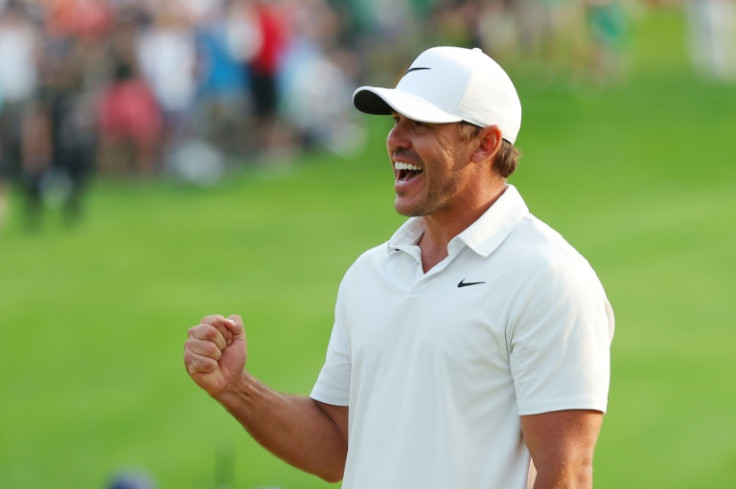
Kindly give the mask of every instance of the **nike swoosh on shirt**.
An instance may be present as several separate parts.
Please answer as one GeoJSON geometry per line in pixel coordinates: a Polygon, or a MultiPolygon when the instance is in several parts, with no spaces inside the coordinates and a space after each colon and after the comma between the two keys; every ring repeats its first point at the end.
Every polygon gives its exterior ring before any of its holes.
{"type": "Polygon", "coordinates": [[[482,281],[476,282],[465,282],[463,278],[457,285],[458,288],[475,285],[483,284],[487,283],[482,281]]]}

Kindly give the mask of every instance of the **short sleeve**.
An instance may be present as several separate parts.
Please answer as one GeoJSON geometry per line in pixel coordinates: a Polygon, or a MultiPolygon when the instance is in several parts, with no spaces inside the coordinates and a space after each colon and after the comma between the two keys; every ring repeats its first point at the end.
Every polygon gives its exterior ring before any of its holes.
{"type": "Polygon", "coordinates": [[[588,409],[606,412],[610,379],[610,348],[614,327],[613,313],[599,280],[586,261],[568,259],[550,266],[530,281],[523,297],[518,301],[507,337],[511,370],[518,402],[519,414],[524,415],[571,409],[588,409]]]}
{"type": "Polygon", "coordinates": [[[333,405],[345,406],[349,404],[351,376],[351,358],[347,330],[347,324],[344,312],[344,303],[342,289],[338,292],[335,310],[335,318],[327,350],[325,362],[309,397],[318,401],[333,405]]]}

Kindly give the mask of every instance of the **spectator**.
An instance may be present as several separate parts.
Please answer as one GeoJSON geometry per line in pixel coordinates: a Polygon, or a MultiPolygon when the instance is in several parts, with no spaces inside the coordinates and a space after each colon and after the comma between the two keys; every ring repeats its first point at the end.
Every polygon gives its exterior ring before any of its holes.
{"type": "Polygon", "coordinates": [[[0,14],[0,93],[3,103],[0,115],[0,158],[7,174],[17,173],[21,164],[21,129],[24,112],[36,93],[38,79],[37,62],[37,55],[39,48],[35,29],[23,7],[19,4],[11,1],[6,6],[5,11],[0,14]]]}
{"type": "Polygon", "coordinates": [[[261,39],[258,50],[254,54],[248,65],[252,90],[252,99],[254,103],[254,113],[255,131],[257,139],[264,147],[263,155],[268,159],[281,156],[288,139],[286,132],[278,118],[279,98],[278,79],[282,56],[287,42],[286,22],[277,5],[265,0],[253,0],[256,23],[261,39]]]}
{"type": "Polygon", "coordinates": [[[47,119],[50,130],[50,154],[51,168],[44,173],[41,182],[41,189],[44,199],[62,205],[68,223],[74,223],[80,215],[82,194],[88,177],[93,169],[96,140],[92,109],[87,102],[88,96],[83,86],[85,61],[81,38],[68,37],[47,37],[40,63],[42,84],[37,101],[47,119]]]}
{"type": "Polygon", "coordinates": [[[586,0],[586,11],[590,37],[589,42],[590,49],[589,70],[593,80],[599,85],[616,84],[624,80],[627,73],[627,67],[624,53],[628,37],[628,17],[620,1],[616,0],[586,0]]]}
{"type": "Polygon", "coordinates": [[[103,90],[98,109],[98,115],[100,134],[100,148],[98,165],[103,173],[144,176],[152,174],[156,169],[161,154],[160,143],[162,138],[163,126],[162,116],[154,94],[146,81],[135,72],[135,68],[125,59],[117,58],[114,70],[114,79],[108,87],[103,90]]]}
{"type": "Polygon", "coordinates": [[[164,135],[163,146],[165,151],[170,150],[190,136],[192,129],[192,115],[197,89],[195,76],[196,62],[196,44],[193,30],[185,14],[173,0],[155,3],[152,25],[141,35],[138,54],[141,72],[151,87],[164,118],[164,135]]]}
{"type": "Polygon", "coordinates": [[[39,45],[36,30],[22,4],[10,1],[0,15],[0,93],[3,103],[0,115],[0,207],[6,208],[9,193],[7,182],[13,177],[20,177],[27,198],[26,205],[26,214],[31,225],[36,224],[40,211],[40,182],[43,174],[50,164],[50,156],[48,126],[41,108],[34,101],[38,83],[37,57],[39,50],[39,45]]]}
{"type": "MultiPolygon", "coordinates": [[[[196,28],[196,34],[198,53],[197,73],[198,91],[198,136],[213,144],[221,150],[244,154],[249,148],[253,141],[246,141],[247,123],[250,119],[251,107],[249,95],[249,81],[247,67],[243,60],[249,57],[235,50],[230,36],[247,38],[253,34],[254,26],[241,16],[227,17],[223,11],[217,11],[202,20],[196,28]]],[[[248,45],[248,40],[236,42],[248,45]]]]}
{"type": "Polygon", "coordinates": [[[736,0],[688,0],[685,5],[687,14],[689,31],[689,51],[692,62],[698,74],[707,79],[724,82],[736,82],[736,0]]]}
{"type": "Polygon", "coordinates": [[[337,154],[351,153],[362,140],[362,132],[355,122],[354,112],[345,104],[336,104],[334,100],[347,99],[355,87],[349,73],[354,70],[342,64],[353,57],[336,46],[340,30],[337,17],[323,0],[313,0],[309,2],[293,2],[293,36],[283,59],[280,75],[280,97],[282,101],[281,114],[288,126],[294,131],[296,142],[301,148],[323,147],[337,154]],[[304,80],[314,80],[316,83],[304,83],[304,80]]]}

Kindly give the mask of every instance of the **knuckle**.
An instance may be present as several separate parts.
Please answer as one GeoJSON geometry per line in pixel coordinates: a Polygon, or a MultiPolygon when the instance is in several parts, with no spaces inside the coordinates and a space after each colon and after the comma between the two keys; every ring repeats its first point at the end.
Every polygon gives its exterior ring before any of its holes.
{"type": "Polygon", "coordinates": [[[217,329],[213,326],[209,324],[204,323],[200,323],[200,324],[189,329],[188,333],[190,338],[194,339],[205,340],[213,340],[217,335],[217,329]]]}
{"type": "Polygon", "coordinates": [[[191,351],[187,350],[185,353],[183,358],[185,366],[187,367],[187,370],[191,371],[192,368],[196,362],[196,359],[194,355],[191,351]]]}
{"type": "Polygon", "coordinates": [[[222,356],[222,352],[220,348],[216,344],[212,343],[205,343],[202,347],[202,354],[210,358],[218,359],[222,356]]]}
{"type": "Polygon", "coordinates": [[[217,314],[219,315],[208,315],[203,318],[202,317],[201,323],[214,324],[218,323],[224,320],[224,316],[217,314]]]}
{"type": "Polygon", "coordinates": [[[232,333],[228,330],[225,328],[221,328],[223,329],[218,329],[218,331],[222,337],[226,342],[229,342],[232,338],[232,333]]]}
{"type": "Polygon", "coordinates": [[[198,356],[212,358],[218,360],[222,355],[222,351],[216,342],[208,340],[196,338],[188,340],[185,344],[185,352],[198,356]]]}
{"type": "Polygon", "coordinates": [[[208,373],[213,372],[217,367],[217,362],[210,358],[204,357],[188,352],[185,356],[185,362],[184,360],[185,367],[189,374],[208,373]]]}
{"type": "Polygon", "coordinates": [[[205,334],[205,336],[203,339],[213,344],[217,344],[219,342],[217,341],[222,341],[220,332],[216,329],[208,329],[205,334]]]}
{"type": "Polygon", "coordinates": [[[201,335],[203,339],[205,339],[212,340],[217,334],[217,330],[214,326],[208,325],[203,325],[203,327],[201,331],[201,335]]]}

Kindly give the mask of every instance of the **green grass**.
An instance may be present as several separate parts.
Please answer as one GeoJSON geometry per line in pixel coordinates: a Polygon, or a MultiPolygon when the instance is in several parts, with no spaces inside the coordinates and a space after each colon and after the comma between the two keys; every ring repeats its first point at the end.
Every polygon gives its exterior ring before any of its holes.
{"type": "MultiPolygon", "coordinates": [[[[0,486],[22,489],[100,487],[118,467],[143,467],[155,477],[160,488],[203,489],[214,487],[217,450],[232,450],[236,488],[275,486],[292,489],[329,486],[282,463],[257,446],[225,412],[191,383],[180,361],[187,328],[205,314],[239,312],[246,320],[250,349],[249,368],[270,385],[288,392],[308,393],[324,358],[337,285],[344,271],[361,251],[385,240],[401,220],[392,210],[391,178],[381,144],[388,122],[371,119],[370,147],[350,160],[323,155],[310,156],[289,172],[242,171],[215,189],[194,189],[161,182],[132,185],[97,182],[91,189],[82,226],[65,231],[53,211],[36,234],[22,232],[16,194],[10,223],[0,233],[0,486]]],[[[691,488],[736,486],[736,397],[733,329],[736,251],[736,88],[702,83],[691,74],[678,43],[684,26],[676,12],[664,11],[640,21],[635,32],[635,74],[627,86],[604,90],[541,83],[520,72],[519,90],[526,109],[519,144],[525,156],[512,182],[520,188],[533,212],[563,233],[593,263],[607,290],[617,316],[610,404],[596,456],[596,488],[646,487],[691,488]]]]}

